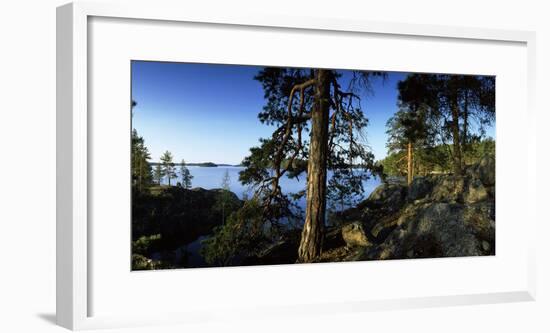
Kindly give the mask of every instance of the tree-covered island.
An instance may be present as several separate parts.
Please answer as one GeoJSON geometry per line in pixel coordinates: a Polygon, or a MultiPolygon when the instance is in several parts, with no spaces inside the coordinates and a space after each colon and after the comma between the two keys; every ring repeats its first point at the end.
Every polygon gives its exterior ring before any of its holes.
{"type": "MultiPolygon", "coordinates": [[[[195,70],[227,82],[226,90],[239,89],[226,100],[241,108],[250,104],[255,114],[236,111],[233,117],[255,122],[256,126],[231,127],[232,114],[215,114],[228,120],[220,126],[224,132],[219,144],[228,144],[228,148],[210,147],[189,135],[177,151],[167,151],[153,134],[161,132],[136,119],[154,108],[146,106],[152,96],[139,89],[133,90],[132,115],[132,270],[232,266],[490,255],[495,255],[495,78],[487,76],[399,73],[323,69],[171,64],[189,68],[187,80],[202,80],[190,75],[195,70]],[[247,148],[237,160],[221,160],[219,156],[240,145],[247,148]],[[147,144],[150,139],[156,142],[154,162],[147,144]],[[239,71],[243,72],[241,86],[235,88],[239,71]],[[223,162],[185,163],[202,159],[223,162]],[[257,128],[265,134],[260,138],[253,136],[257,128]],[[253,90],[257,95],[240,93],[246,89],[253,90]],[[203,156],[210,149],[218,155],[203,156]]],[[[215,132],[215,119],[203,123],[192,114],[180,117],[194,122],[189,131],[202,124],[202,131],[215,132]]],[[[139,74],[145,64],[132,62],[136,80],[148,78],[139,74]]],[[[178,80],[179,66],[165,82],[178,80]]],[[[200,90],[200,98],[209,99],[208,91],[200,90]]],[[[171,94],[180,93],[170,87],[171,94]]]]}

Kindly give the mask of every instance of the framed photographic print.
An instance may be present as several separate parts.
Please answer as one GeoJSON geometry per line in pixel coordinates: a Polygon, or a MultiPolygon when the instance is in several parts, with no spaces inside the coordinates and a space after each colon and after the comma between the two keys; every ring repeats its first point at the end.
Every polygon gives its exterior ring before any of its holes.
{"type": "Polygon", "coordinates": [[[77,2],[58,8],[57,213],[57,316],[59,325],[73,329],[95,328],[173,322],[195,322],[239,316],[272,316],[533,300],[534,296],[534,253],[527,230],[534,225],[535,168],[533,151],[535,114],[533,105],[534,33],[524,32],[275,16],[245,17],[181,6],[115,6],[77,2]]]}
{"type": "Polygon", "coordinates": [[[233,266],[495,255],[495,77],[479,75],[431,74],[350,70],[184,63],[133,60],[131,64],[132,78],[132,158],[132,270],[233,266]]]}

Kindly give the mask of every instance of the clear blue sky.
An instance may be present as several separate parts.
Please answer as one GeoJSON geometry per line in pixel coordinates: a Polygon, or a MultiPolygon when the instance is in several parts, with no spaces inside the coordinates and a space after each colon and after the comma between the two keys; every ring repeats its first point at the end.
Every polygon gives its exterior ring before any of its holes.
{"type": "MultiPolygon", "coordinates": [[[[177,163],[183,158],[188,162],[206,162],[238,164],[248,155],[250,147],[257,146],[259,137],[267,138],[272,134],[273,128],[260,123],[257,117],[264,104],[263,92],[260,82],[252,79],[262,67],[226,65],[196,64],[162,62],[132,61],[132,97],[137,103],[133,113],[132,125],[144,139],[146,145],[151,153],[152,161],[158,161],[162,153],[167,150],[171,151],[177,163]]],[[[372,93],[362,92],[361,101],[362,109],[369,121],[369,125],[366,130],[368,143],[378,160],[386,156],[386,122],[396,110],[397,82],[406,77],[407,73],[389,73],[385,80],[377,79],[373,81],[372,93]]],[[[346,80],[346,71],[342,71],[344,80],[346,80]]]]}

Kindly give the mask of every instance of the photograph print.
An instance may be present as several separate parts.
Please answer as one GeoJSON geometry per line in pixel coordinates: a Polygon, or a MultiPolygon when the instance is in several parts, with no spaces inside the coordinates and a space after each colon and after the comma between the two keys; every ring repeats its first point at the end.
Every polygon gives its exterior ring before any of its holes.
{"type": "Polygon", "coordinates": [[[144,61],[133,60],[131,64],[131,221],[131,270],[140,270],[337,262],[477,256],[495,256],[495,76],[430,73],[414,73],[315,68],[302,68],[144,61]]]}

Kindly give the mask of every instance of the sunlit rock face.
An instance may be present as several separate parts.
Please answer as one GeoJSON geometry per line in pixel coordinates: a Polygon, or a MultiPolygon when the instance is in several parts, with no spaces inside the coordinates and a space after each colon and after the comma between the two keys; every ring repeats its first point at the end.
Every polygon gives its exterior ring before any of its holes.
{"type": "Polygon", "coordinates": [[[338,252],[338,258],[345,260],[370,260],[445,257],[495,255],[495,205],[494,188],[495,184],[494,159],[485,157],[480,163],[467,167],[463,175],[431,175],[423,177],[416,177],[408,188],[405,184],[381,184],[368,199],[361,203],[349,214],[342,214],[353,218],[342,223],[342,234],[348,249],[347,255],[338,252]]]}

